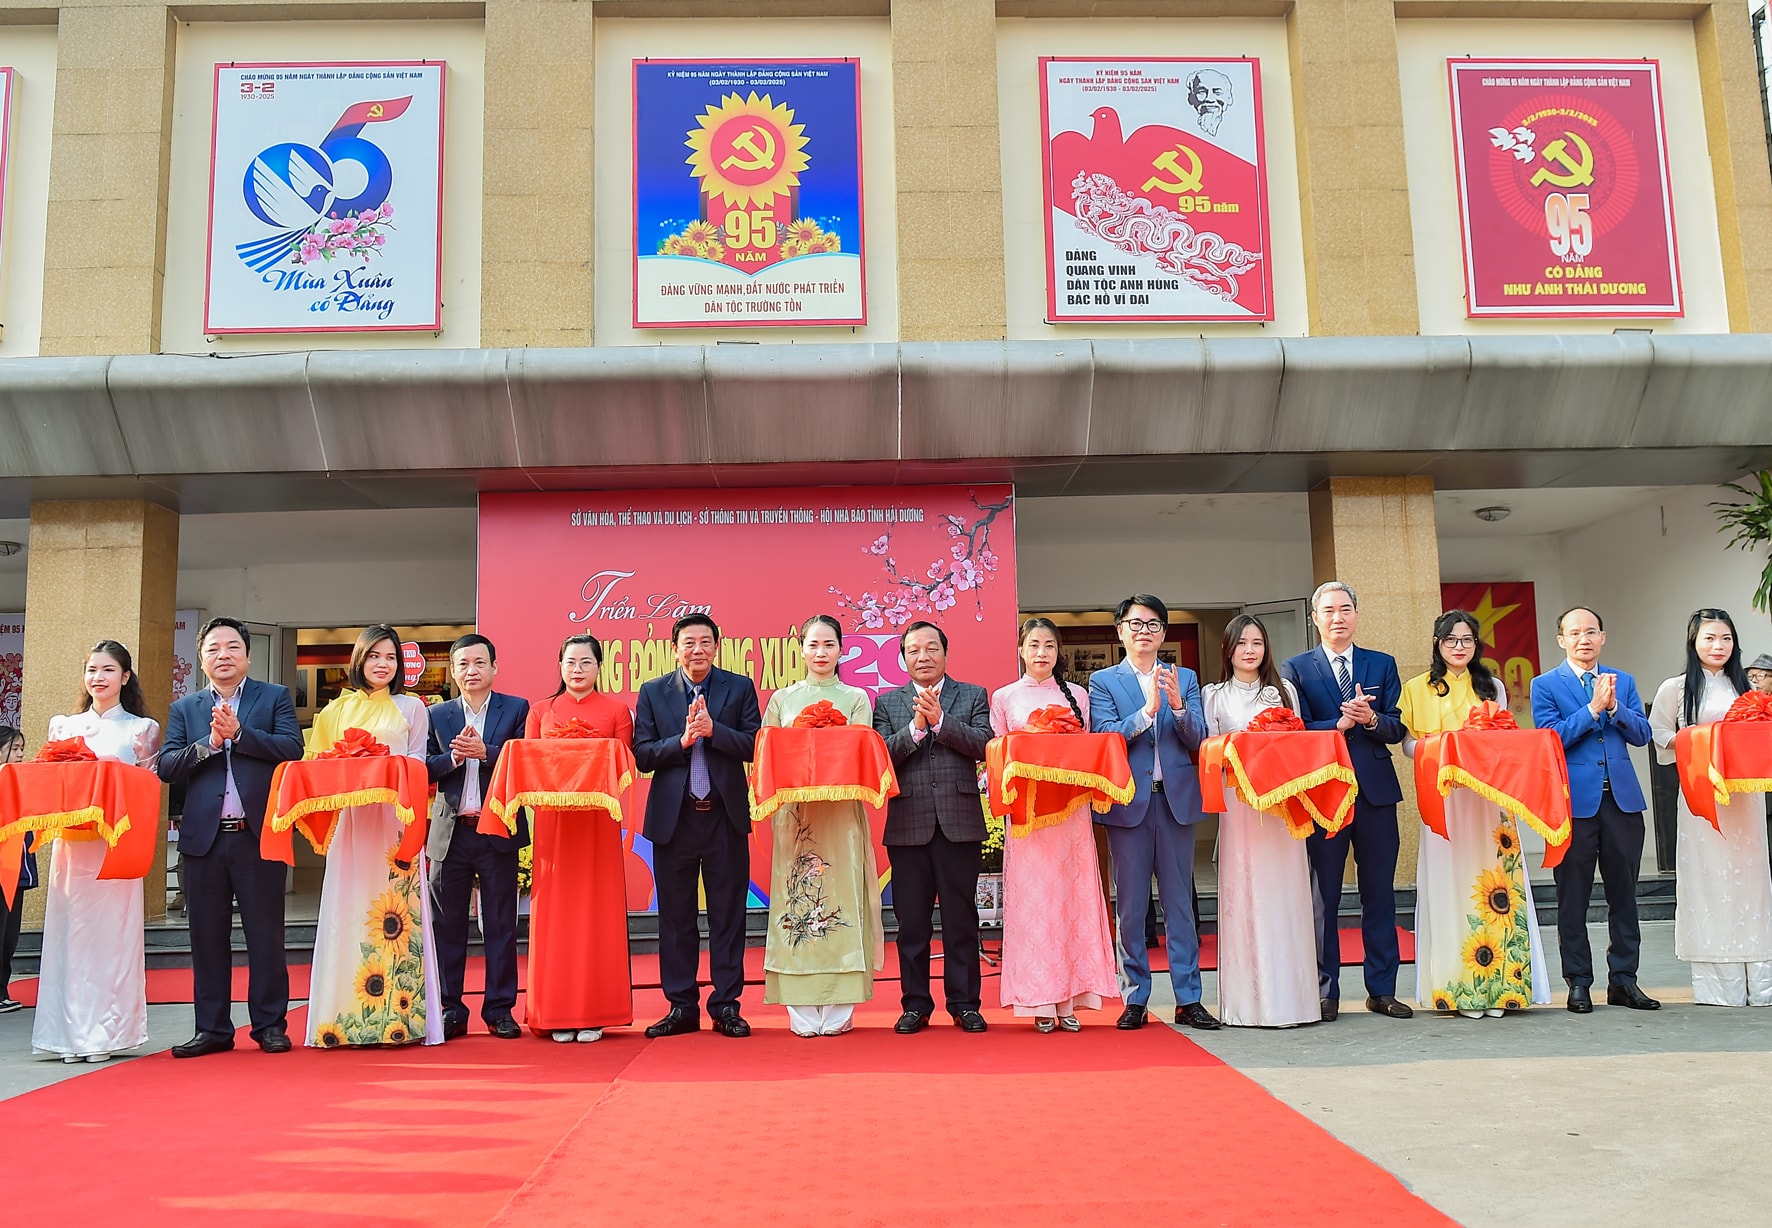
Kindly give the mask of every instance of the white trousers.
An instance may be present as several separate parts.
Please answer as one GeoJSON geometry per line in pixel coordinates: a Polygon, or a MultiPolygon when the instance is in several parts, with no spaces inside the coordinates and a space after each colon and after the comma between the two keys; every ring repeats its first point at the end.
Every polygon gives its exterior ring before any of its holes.
{"type": "Polygon", "coordinates": [[[1727,1006],[1772,1006],[1772,961],[1729,963],[1692,961],[1691,966],[1695,1004],[1727,1006]]]}
{"type": "Polygon", "coordinates": [[[852,1004],[815,1006],[785,1006],[792,1030],[799,1036],[836,1035],[851,1029],[854,1008],[852,1004]]]}

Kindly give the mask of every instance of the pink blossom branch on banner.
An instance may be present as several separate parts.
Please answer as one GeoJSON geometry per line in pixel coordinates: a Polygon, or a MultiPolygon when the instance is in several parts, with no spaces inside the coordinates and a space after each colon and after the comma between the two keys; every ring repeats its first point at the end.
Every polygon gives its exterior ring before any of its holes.
{"type": "Polygon", "coordinates": [[[965,517],[951,514],[940,517],[949,540],[947,552],[935,558],[919,575],[909,575],[893,552],[891,528],[863,550],[879,558],[891,585],[853,595],[833,586],[828,591],[836,597],[838,609],[849,611],[858,629],[899,628],[919,617],[938,616],[957,605],[968,592],[975,606],[975,620],[983,621],[982,589],[995,577],[999,558],[989,545],[993,522],[1012,505],[1010,498],[988,506],[971,497],[980,515],[969,523],[965,517]]]}

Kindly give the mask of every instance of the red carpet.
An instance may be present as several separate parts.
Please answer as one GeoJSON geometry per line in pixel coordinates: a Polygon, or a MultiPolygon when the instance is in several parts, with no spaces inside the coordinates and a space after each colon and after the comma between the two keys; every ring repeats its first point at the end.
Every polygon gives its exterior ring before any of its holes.
{"type": "MultiPolygon", "coordinates": [[[[464,1228],[572,1225],[943,1225],[1176,1223],[1440,1228],[1451,1223],[1380,1169],[1181,1036],[1158,1024],[1129,1036],[1090,1016],[1081,1035],[1039,1035],[992,1009],[992,1034],[968,1037],[942,1022],[914,1038],[892,1035],[890,1000],[861,1008],[851,1036],[804,1041],[755,993],[746,1005],[758,1031],[743,1043],[705,1033],[653,1042],[626,1030],[592,1046],[472,1038],[440,1048],[262,1054],[253,1049],[182,1063],[164,1054],[118,1063],[0,1104],[0,1137],[28,1140],[32,1156],[85,1159],[15,1184],[7,1199],[8,1222],[184,1228],[464,1228]]],[[[648,991],[635,1004],[643,1020],[663,1011],[662,997],[648,991]]]]}
{"type": "MultiPolygon", "coordinates": [[[[187,968],[157,968],[147,970],[147,999],[150,1004],[172,1004],[192,1002],[191,971],[187,968]]],[[[632,975],[636,989],[658,988],[659,980],[656,955],[644,954],[632,958],[632,975]]],[[[1357,966],[1363,961],[1363,944],[1358,929],[1341,930],[1342,966],[1357,966]]],[[[291,997],[299,1001],[308,995],[309,965],[299,964],[290,966],[291,997]]],[[[763,983],[763,948],[747,948],[746,980],[750,985],[763,983]]],[[[37,989],[35,977],[20,977],[12,982],[12,995],[28,1006],[35,1006],[37,989]]],[[[1201,969],[1213,971],[1217,966],[1217,935],[1207,934],[1201,939],[1201,969]]],[[[233,968],[233,1001],[244,1002],[248,986],[248,970],[244,967],[233,968]]],[[[1414,935],[1399,927],[1398,934],[1404,964],[1413,962],[1415,955],[1414,935]]],[[[880,979],[898,979],[897,949],[889,943],[886,949],[886,967],[880,979]]],[[[467,985],[483,985],[483,961],[476,956],[468,961],[467,985]]],[[[1149,952],[1153,971],[1167,971],[1166,951],[1160,946],[1149,952]]],[[[519,984],[526,983],[527,960],[519,960],[519,984]]],[[[995,937],[986,944],[994,952],[1001,944],[995,937]]],[[[704,956],[702,981],[708,981],[704,956]]],[[[993,974],[988,964],[985,969],[987,979],[993,974]]],[[[987,1001],[993,991],[986,991],[987,1001]]]]}

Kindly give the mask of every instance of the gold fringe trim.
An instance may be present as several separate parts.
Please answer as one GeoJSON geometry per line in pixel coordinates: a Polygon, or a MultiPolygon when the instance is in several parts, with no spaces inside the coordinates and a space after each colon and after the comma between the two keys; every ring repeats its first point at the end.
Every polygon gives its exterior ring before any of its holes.
{"type": "Polygon", "coordinates": [[[1236,779],[1238,796],[1253,809],[1270,813],[1287,821],[1294,839],[1307,839],[1310,830],[1293,828],[1283,808],[1283,802],[1296,798],[1316,824],[1332,835],[1345,826],[1353,810],[1358,791],[1357,779],[1352,769],[1339,763],[1329,764],[1285,783],[1264,794],[1258,794],[1249,778],[1233,743],[1227,741],[1224,758],[1231,766],[1236,779]],[[1326,816],[1308,796],[1308,791],[1332,781],[1338,781],[1351,786],[1333,816],[1326,816]]]}
{"type": "Polygon", "coordinates": [[[416,819],[415,810],[401,805],[397,789],[377,787],[321,797],[305,799],[295,804],[288,812],[273,816],[270,821],[273,832],[282,833],[294,828],[300,831],[317,853],[326,855],[340,824],[335,822],[323,839],[317,837],[315,830],[307,821],[308,816],[318,813],[335,813],[351,807],[380,804],[392,805],[402,826],[410,826],[416,819]]]}
{"type": "Polygon", "coordinates": [[[1060,784],[1089,789],[1098,795],[1087,799],[1095,813],[1106,813],[1114,803],[1125,805],[1135,797],[1136,783],[1119,786],[1100,774],[1050,766],[1012,761],[1005,764],[1000,785],[1001,799],[1012,804],[1021,794],[1014,784],[1018,778],[1029,782],[1029,820],[1026,824],[1006,823],[1009,830],[1015,837],[1025,837],[1033,831],[1060,824],[1072,813],[1077,799],[1060,812],[1040,812],[1037,801],[1039,783],[1060,784]]]}
{"type": "Polygon", "coordinates": [[[1713,763],[1706,766],[1718,805],[1729,805],[1731,800],[1731,794],[1764,793],[1772,792],[1772,778],[1748,778],[1725,780],[1713,763]]]}
{"type": "Polygon", "coordinates": [[[1085,805],[1105,814],[1110,805],[1093,798],[1081,795],[1072,795],[1066,808],[1059,811],[1040,811],[1038,799],[1040,779],[1030,779],[1028,808],[1030,812],[1029,822],[1022,824],[1007,822],[1007,827],[1011,835],[1018,838],[1026,837],[1034,831],[1057,826],[1068,820],[1072,814],[1085,805]]]}
{"type": "MultiPolygon", "coordinates": [[[[525,807],[575,811],[582,810],[601,810],[618,824],[623,821],[623,810],[620,800],[600,791],[576,792],[558,792],[536,790],[517,793],[506,805],[494,799],[488,801],[487,806],[495,818],[514,835],[517,824],[517,812],[525,807]]],[[[628,774],[620,786],[624,792],[631,784],[631,774],[628,774]]]]}
{"type": "Polygon", "coordinates": [[[22,817],[0,828],[0,843],[21,837],[28,833],[37,833],[40,838],[40,847],[63,837],[71,842],[101,839],[110,847],[115,847],[122,835],[131,830],[132,824],[128,815],[123,815],[115,826],[105,823],[103,806],[89,806],[79,810],[22,817]],[[63,829],[94,823],[94,830],[76,832],[63,829]]]}
{"type": "Polygon", "coordinates": [[[872,807],[885,805],[893,780],[890,772],[882,774],[880,786],[876,791],[864,785],[834,785],[781,788],[765,801],[752,800],[751,805],[753,823],[767,822],[783,805],[806,802],[823,801],[861,801],[872,807]]]}
{"type": "Polygon", "coordinates": [[[1464,769],[1455,765],[1441,765],[1435,787],[1443,797],[1449,795],[1453,787],[1467,788],[1508,813],[1523,821],[1553,846],[1560,846],[1568,841],[1572,833],[1572,826],[1567,826],[1560,832],[1554,830],[1519,800],[1477,779],[1464,769]]]}

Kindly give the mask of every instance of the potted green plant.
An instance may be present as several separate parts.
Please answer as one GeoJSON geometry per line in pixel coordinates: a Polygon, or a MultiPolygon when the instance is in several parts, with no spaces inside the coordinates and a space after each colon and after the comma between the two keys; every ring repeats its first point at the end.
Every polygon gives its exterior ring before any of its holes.
{"type": "Polygon", "coordinates": [[[987,805],[985,809],[987,835],[982,847],[981,872],[977,883],[976,900],[981,924],[1001,925],[1003,916],[1003,851],[1005,835],[1005,819],[990,813],[987,805]]]}
{"type": "MultiPolygon", "coordinates": [[[[1759,489],[1754,490],[1738,483],[1725,483],[1722,488],[1734,491],[1746,499],[1745,503],[1715,502],[1711,504],[1721,522],[1718,532],[1733,532],[1726,546],[1752,551],[1772,544],[1772,471],[1761,471],[1754,475],[1759,489]]],[[[1762,570],[1759,583],[1752,599],[1753,608],[1764,612],[1772,612],[1772,557],[1768,557],[1762,570]]]]}

